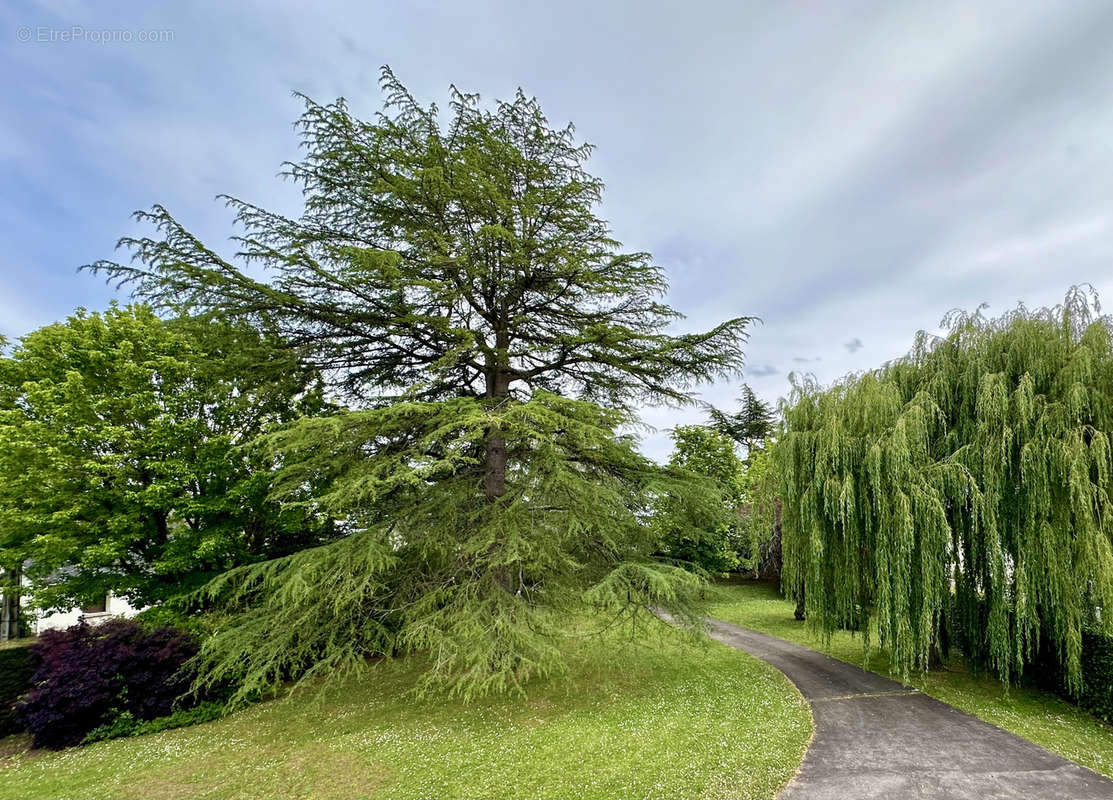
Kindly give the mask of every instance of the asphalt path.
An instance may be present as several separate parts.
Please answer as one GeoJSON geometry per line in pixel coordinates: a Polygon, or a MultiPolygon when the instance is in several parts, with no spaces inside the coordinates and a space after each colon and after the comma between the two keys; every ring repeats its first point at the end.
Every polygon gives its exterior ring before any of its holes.
{"type": "Polygon", "coordinates": [[[810,705],[816,731],[798,773],[781,794],[779,800],[843,800],[932,798],[937,800],[1072,799],[1113,798],[1113,781],[1039,746],[923,694],[913,688],[801,646],[717,620],[710,620],[712,638],[766,661],[781,671],[795,684],[810,705]]]}

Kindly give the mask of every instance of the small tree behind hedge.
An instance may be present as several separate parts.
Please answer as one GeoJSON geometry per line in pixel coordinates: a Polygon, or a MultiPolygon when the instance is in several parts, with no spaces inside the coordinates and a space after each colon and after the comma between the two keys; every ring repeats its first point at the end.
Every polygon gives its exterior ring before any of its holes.
{"type": "Polygon", "coordinates": [[[40,663],[32,679],[32,687],[20,709],[20,717],[32,735],[34,746],[56,749],[80,743],[89,731],[113,721],[125,713],[138,720],[149,720],[169,714],[177,700],[189,690],[190,678],[181,668],[198,650],[187,634],[166,628],[151,631],[135,621],[113,620],[96,627],[83,624],[61,631],[46,631],[32,648],[40,663]]]}

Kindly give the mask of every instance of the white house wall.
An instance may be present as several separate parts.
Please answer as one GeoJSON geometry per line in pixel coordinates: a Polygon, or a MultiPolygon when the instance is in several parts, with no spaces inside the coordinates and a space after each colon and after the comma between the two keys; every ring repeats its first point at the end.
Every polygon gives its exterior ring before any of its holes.
{"type": "MultiPolygon", "coordinates": [[[[21,596],[24,619],[29,620],[31,630],[34,636],[48,630],[63,630],[78,624],[83,620],[91,624],[96,624],[111,618],[119,617],[130,618],[146,608],[134,608],[126,599],[113,596],[110,592],[106,598],[105,611],[86,613],[79,608],[49,614],[38,618],[27,608],[31,600],[28,591],[21,596]]],[[[30,588],[30,583],[24,576],[23,583],[25,587],[30,588]]]]}
{"type": "Polygon", "coordinates": [[[35,620],[30,624],[35,636],[47,630],[56,630],[65,629],[80,623],[83,619],[92,625],[114,617],[133,617],[143,609],[135,609],[124,599],[109,594],[106,600],[106,608],[105,612],[84,613],[78,608],[62,612],[55,612],[35,620]]]}

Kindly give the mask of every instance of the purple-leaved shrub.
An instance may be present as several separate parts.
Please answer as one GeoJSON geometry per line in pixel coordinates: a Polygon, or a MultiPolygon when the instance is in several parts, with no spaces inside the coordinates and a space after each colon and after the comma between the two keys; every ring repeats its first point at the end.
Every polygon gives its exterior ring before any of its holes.
{"type": "Polygon", "coordinates": [[[151,630],[136,622],[121,619],[109,621],[94,627],[83,623],[63,631],[47,631],[34,646],[39,665],[31,681],[31,688],[19,710],[22,722],[32,735],[34,746],[56,749],[80,743],[87,733],[101,725],[109,724],[125,713],[138,720],[149,720],[170,714],[176,701],[187,693],[191,680],[182,665],[197,652],[197,644],[185,633],[167,628],[151,630]]]}

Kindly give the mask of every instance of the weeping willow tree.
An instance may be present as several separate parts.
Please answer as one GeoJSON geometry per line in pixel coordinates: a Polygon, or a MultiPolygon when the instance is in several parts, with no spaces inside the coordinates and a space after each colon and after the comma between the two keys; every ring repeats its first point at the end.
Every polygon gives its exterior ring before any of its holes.
{"type": "Polygon", "coordinates": [[[646,253],[624,251],[595,212],[604,186],[585,169],[592,147],[577,141],[572,127],[552,128],[535,99],[523,95],[489,106],[453,88],[447,112],[419,104],[387,68],[383,70],[384,108],[371,122],[356,118],[343,100],[325,106],[308,99],[299,126],[306,155],[285,170],[305,191],[305,212],[295,220],[228,197],[242,230],[237,254],[228,260],[202,243],[161,207],[138,214],[158,235],[123,240],[134,261],[92,265],[166,312],[245,321],[273,334],[326,376],[354,410],[324,419],[302,421],[269,437],[269,455],[282,465],[281,489],[296,498],[308,486],[321,487],[308,506],[339,520],[347,534],[340,542],[228,573],[206,588],[206,598],[226,611],[224,626],[206,642],[201,656],[205,681],[236,681],[243,697],[293,676],[327,673],[361,665],[366,654],[419,650],[431,654],[431,675],[465,692],[507,689],[563,666],[555,634],[570,617],[594,610],[610,621],[636,618],[654,603],[693,620],[697,578],[655,557],[645,498],[671,494],[697,506],[709,496],[692,476],[659,468],[638,454],[628,432],[641,403],[688,403],[696,383],[739,372],[748,318],[732,319],[707,332],[674,336],[666,331],[681,315],[660,300],[668,288],[664,273],[646,253]]]}
{"type": "Polygon", "coordinates": [[[1113,521],[1110,434],[1113,429],[1113,323],[1100,310],[1095,293],[1075,287],[1060,306],[1032,311],[1022,306],[998,318],[953,311],[945,320],[943,338],[920,333],[912,353],[875,371],[851,376],[827,389],[799,381],[784,408],[783,432],[774,453],[782,508],[785,588],[803,601],[812,623],[829,632],[843,626],[869,633],[873,621],[881,643],[900,669],[926,668],[935,648],[954,642],[973,665],[991,668],[1006,682],[1020,674],[1042,647],[1054,655],[1077,686],[1083,627],[1113,628],[1113,580],[1113,521]]]}

